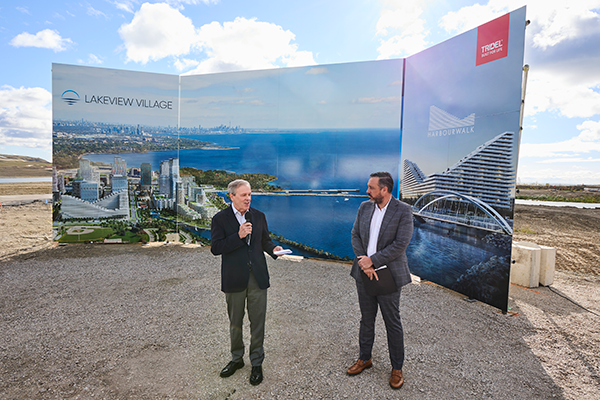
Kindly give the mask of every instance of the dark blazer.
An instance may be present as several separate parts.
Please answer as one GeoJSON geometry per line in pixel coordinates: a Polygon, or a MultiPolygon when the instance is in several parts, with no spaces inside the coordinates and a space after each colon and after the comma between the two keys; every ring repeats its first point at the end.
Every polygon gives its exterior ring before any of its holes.
{"type": "Polygon", "coordinates": [[[266,290],[270,285],[264,250],[274,258],[278,258],[273,253],[275,245],[270,238],[265,214],[251,207],[249,211],[252,215],[252,232],[250,246],[246,244],[246,238],[240,239],[238,233],[240,225],[235,216],[232,206],[216,214],[212,219],[211,232],[211,252],[215,255],[222,255],[221,266],[221,291],[228,293],[240,292],[248,287],[250,265],[260,288],[266,290]]]}
{"type": "MultiPolygon", "coordinates": [[[[405,251],[411,241],[413,229],[413,220],[412,207],[392,197],[383,219],[377,243],[377,252],[370,257],[375,268],[385,265],[389,268],[397,287],[401,287],[411,282],[410,274],[405,251]]],[[[355,256],[367,255],[371,220],[376,204],[370,201],[365,201],[360,206],[351,232],[351,242],[355,256]]],[[[356,257],[350,275],[356,279],[360,279],[360,269],[356,257]]]]}

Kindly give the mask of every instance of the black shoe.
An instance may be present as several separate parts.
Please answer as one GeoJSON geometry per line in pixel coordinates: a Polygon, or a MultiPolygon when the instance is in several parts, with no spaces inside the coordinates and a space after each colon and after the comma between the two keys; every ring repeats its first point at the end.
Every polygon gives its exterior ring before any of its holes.
{"type": "Polygon", "coordinates": [[[258,366],[256,367],[252,367],[252,369],[250,377],[250,383],[255,386],[261,383],[263,379],[263,377],[262,366],[258,366]]]}
{"type": "Polygon", "coordinates": [[[233,375],[236,371],[244,366],[244,364],[243,360],[241,360],[237,362],[231,361],[224,367],[220,373],[220,377],[224,378],[233,375]]]}

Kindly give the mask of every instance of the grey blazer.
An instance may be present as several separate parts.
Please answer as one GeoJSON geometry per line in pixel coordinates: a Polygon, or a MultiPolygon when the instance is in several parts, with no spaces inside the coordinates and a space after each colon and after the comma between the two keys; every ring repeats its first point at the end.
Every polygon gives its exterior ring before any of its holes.
{"type": "MultiPolygon", "coordinates": [[[[401,287],[411,282],[410,274],[405,251],[411,241],[413,229],[413,220],[412,207],[392,197],[383,219],[377,243],[377,252],[370,257],[375,268],[385,265],[389,268],[397,286],[401,287]]],[[[376,204],[370,201],[365,201],[360,206],[351,233],[351,242],[355,256],[367,255],[371,220],[376,204]]],[[[357,259],[355,258],[350,275],[356,279],[361,279],[357,259]]]]}

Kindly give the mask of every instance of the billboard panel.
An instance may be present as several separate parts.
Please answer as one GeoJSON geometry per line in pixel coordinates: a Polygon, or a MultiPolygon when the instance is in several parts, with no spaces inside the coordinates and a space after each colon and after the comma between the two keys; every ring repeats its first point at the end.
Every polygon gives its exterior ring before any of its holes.
{"type": "Polygon", "coordinates": [[[405,95],[402,148],[402,193],[404,200],[414,205],[416,229],[408,253],[410,270],[415,274],[506,310],[509,278],[515,186],[520,123],[521,89],[525,24],[525,7],[406,59],[405,95]]]}
{"type": "Polygon", "coordinates": [[[226,184],[236,178],[244,178],[253,185],[253,206],[265,212],[276,241],[300,255],[350,260],[354,257],[349,235],[360,203],[366,200],[366,183],[372,171],[390,171],[396,182],[395,191],[414,207],[416,229],[408,253],[413,273],[504,309],[506,305],[518,133],[525,11],[521,9],[406,59],[389,60],[189,76],[176,76],[54,64],[53,69],[53,112],[54,162],[57,169],[54,215],[58,241],[99,241],[146,242],[172,240],[208,242],[211,216],[227,205],[226,184]]]}

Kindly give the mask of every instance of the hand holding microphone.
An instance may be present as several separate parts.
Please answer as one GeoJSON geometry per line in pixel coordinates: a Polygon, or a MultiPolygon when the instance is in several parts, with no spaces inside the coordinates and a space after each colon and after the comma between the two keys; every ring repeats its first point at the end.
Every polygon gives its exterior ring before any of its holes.
{"type": "Polygon", "coordinates": [[[239,228],[238,233],[240,239],[246,239],[246,240],[249,245],[250,237],[250,236],[252,232],[252,227],[251,218],[249,212],[246,212],[245,215],[246,222],[242,223],[239,228]]]}
{"type": "Polygon", "coordinates": [[[252,228],[252,222],[251,224],[252,218],[252,216],[248,210],[245,214],[246,224],[249,224],[249,231],[246,237],[246,242],[248,246],[250,245],[252,228]]]}

